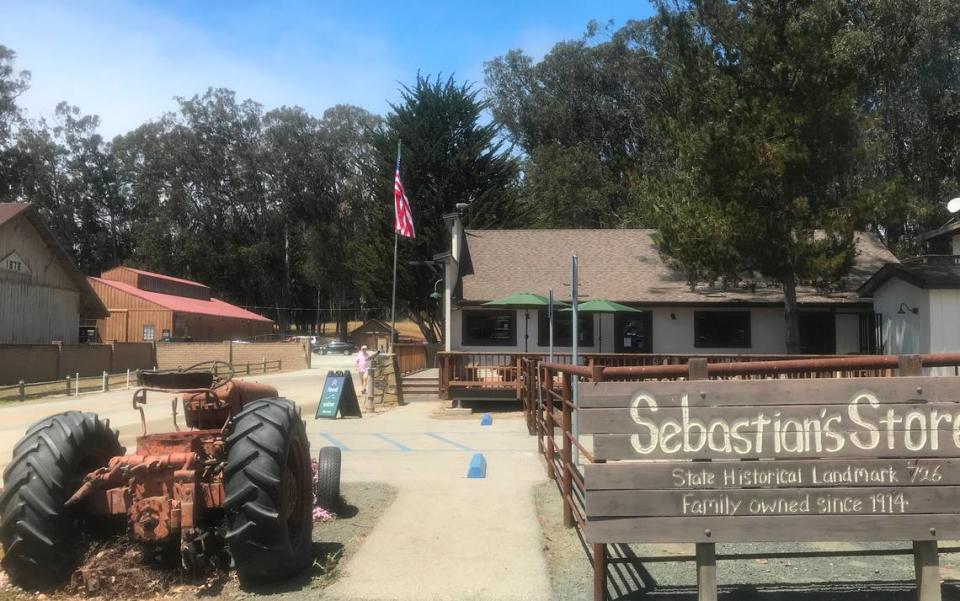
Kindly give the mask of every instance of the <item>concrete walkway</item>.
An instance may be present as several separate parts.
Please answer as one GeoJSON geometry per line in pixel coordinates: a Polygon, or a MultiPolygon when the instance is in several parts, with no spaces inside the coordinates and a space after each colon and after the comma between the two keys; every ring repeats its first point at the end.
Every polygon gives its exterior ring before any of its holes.
{"type": "Polygon", "coordinates": [[[450,420],[430,417],[440,403],[416,403],[361,420],[315,421],[308,425],[312,446],[334,443],[344,449],[342,474],[345,480],[389,482],[399,490],[398,496],[355,556],[344,567],[344,576],[325,593],[335,599],[421,600],[428,599],[551,599],[532,491],[534,485],[544,479],[544,472],[535,450],[535,441],[527,435],[522,419],[494,417],[493,426],[480,427],[478,418],[450,420]],[[481,451],[488,461],[487,479],[465,478],[470,456],[481,451]]]}

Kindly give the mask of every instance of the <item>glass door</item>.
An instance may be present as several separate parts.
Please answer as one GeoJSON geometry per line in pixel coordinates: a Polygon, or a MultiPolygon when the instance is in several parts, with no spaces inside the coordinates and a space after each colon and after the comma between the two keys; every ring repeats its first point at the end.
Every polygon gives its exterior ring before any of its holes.
{"type": "Polygon", "coordinates": [[[648,310],[640,313],[620,313],[614,314],[615,351],[619,353],[651,353],[653,348],[652,339],[652,314],[648,310]]]}

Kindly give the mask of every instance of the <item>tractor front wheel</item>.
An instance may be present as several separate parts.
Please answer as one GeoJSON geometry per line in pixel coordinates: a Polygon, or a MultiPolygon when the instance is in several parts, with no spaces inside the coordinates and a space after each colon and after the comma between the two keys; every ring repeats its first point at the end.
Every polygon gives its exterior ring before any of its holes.
{"type": "Polygon", "coordinates": [[[0,539],[4,552],[2,563],[12,582],[26,589],[45,589],[56,585],[68,575],[76,560],[84,537],[79,522],[83,516],[64,507],[64,503],[77,491],[85,475],[97,468],[106,465],[111,457],[125,454],[116,432],[110,429],[108,420],[100,420],[97,414],[71,411],[49,417],[31,426],[14,448],[12,460],[3,473],[3,493],[0,497],[0,539]]]}
{"type": "Polygon", "coordinates": [[[312,564],[312,484],[309,448],[304,425],[293,402],[282,398],[254,400],[233,418],[230,435],[227,439],[228,453],[224,472],[226,496],[224,502],[228,531],[226,537],[240,578],[244,581],[278,579],[298,572],[312,564]]]}

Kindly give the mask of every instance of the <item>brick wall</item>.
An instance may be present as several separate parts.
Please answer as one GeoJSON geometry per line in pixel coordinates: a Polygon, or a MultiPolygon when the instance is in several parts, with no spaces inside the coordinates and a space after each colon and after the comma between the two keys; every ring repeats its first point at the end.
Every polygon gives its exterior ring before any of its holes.
{"type": "Polygon", "coordinates": [[[306,343],[255,343],[245,344],[224,342],[222,343],[157,343],[156,348],[157,366],[161,369],[176,369],[207,361],[218,360],[231,362],[242,372],[246,363],[258,364],[264,361],[281,361],[282,371],[289,371],[309,368],[309,353],[306,343]]]}

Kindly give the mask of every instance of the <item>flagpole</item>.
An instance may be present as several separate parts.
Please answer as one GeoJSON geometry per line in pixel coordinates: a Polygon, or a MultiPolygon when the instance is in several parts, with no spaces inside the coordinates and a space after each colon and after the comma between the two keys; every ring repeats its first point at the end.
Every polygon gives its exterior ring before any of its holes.
{"type": "MultiPolygon", "coordinates": [[[[394,344],[396,335],[395,324],[396,289],[397,283],[398,247],[398,234],[396,224],[397,212],[395,199],[394,204],[395,213],[394,236],[394,250],[393,273],[392,299],[391,306],[391,326],[389,351],[394,353],[394,344]]],[[[397,168],[399,168],[399,163],[401,154],[401,140],[398,139],[397,160],[397,168]]]]}

